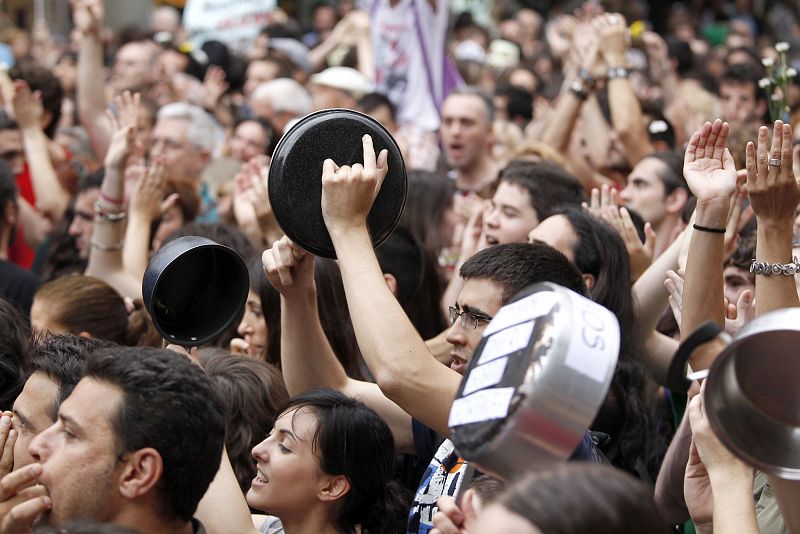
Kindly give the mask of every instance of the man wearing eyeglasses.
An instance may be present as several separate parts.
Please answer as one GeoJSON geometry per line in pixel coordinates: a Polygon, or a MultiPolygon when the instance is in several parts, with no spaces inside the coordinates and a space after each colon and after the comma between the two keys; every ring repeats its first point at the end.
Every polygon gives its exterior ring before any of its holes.
{"type": "MultiPolygon", "coordinates": [[[[455,494],[462,481],[464,464],[449,440],[448,414],[463,373],[491,317],[520,290],[536,282],[551,281],[585,295],[583,277],[564,255],[547,245],[520,243],[501,244],[479,252],[462,265],[460,274],[466,280],[450,312],[451,325],[446,338],[452,345],[453,365],[448,369],[433,357],[385,283],[366,225],[366,216],[386,174],[385,155],[376,159],[370,137],[364,136],[364,165],[335,168],[330,160],[326,160],[323,173],[323,213],[336,249],[349,308],[360,350],[378,384],[349,379],[324,336],[317,311],[313,257],[300,254],[286,237],[278,241],[264,255],[264,266],[271,283],[282,295],[281,361],[284,378],[291,396],[313,388],[326,387],[336,389],[367,403],[389,423],[398,451],[416,455],[422,462],[431,458],[409,512],[408,533],[428,533],[431,529],[438,497],[455,494]]],[[[584,440],[577,456],[591,459],[591,444],[584,440]]]]}

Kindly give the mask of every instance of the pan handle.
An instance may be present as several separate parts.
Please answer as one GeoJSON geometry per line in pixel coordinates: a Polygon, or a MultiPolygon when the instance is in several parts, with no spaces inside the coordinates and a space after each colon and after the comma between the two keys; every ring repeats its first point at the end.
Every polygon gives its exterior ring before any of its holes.
{"type": "Polygon", "coordinates": [[[687,378],[687,366],[689,358],[696,348],[712,340],[721,335],[728,337],[719,325],[711,319],[702,324],[685,339],[679,346],[669,366],[664,384],[668,388],[673,392],[682,393],[687,393],[692,381],[687,378]]]}

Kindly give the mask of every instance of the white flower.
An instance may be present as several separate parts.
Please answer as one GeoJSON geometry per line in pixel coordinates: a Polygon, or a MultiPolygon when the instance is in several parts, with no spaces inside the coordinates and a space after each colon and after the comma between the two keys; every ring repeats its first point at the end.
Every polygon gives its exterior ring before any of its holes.
{"type": "Polygon", "coordinates": [[[795,68],[789,67],[786,71],[786,75],[788,78],[792,78],[796,76],[797,74],[797,72],[795,68]]]}
{"type": "Polygon", "coordinates": [[[770,80],[767,78],[763,78],[759,80],[758,84],[760,88],[764,89],[768,88],[770,84],[770,80]]]}
{"type": "Polygon", "coordinates": [[[789,44],[785,42],[780,42],[775,44],[775,49],[777,52],[782,53],[787,52],[789,49],[789,44]]]}
{"type": "Polygon", "coordinates": [[[774,62],[773,58],[767,57],[761,59],[761,61],[763,66],[768,68],[772,66],[773,66],[774,62]]]}

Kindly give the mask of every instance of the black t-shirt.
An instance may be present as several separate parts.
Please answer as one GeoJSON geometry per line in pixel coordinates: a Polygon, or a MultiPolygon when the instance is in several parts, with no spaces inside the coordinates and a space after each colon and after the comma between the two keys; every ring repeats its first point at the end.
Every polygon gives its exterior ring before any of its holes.
{"type": "Polygon", "coordinates": [[[4,298],[14,304],[25,316],[29,316],[33,297],[41,282],[36,275],[12,263],[6,261],[0,260],[0,298],[4,298]]]}

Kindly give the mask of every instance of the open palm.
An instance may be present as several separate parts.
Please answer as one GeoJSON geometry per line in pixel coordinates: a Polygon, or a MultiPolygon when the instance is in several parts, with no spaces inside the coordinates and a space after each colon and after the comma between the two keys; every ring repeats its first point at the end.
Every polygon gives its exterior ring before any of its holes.
{"type": "Polygon", "coordinates": [[[737,177],[734,161],[726,145],[729,132],[729,125],[718,120],[713,125],[707,121],[703,127],[692,135],[687,148],[684,161],[684,176],[691,191],[700,201],[718,199],[729,199],[736,187],[737,177]]]}

